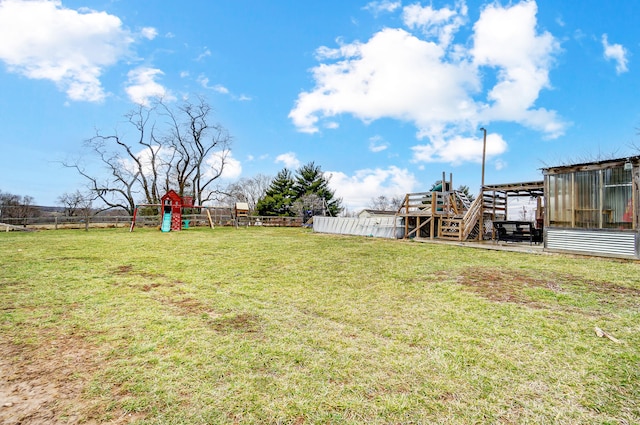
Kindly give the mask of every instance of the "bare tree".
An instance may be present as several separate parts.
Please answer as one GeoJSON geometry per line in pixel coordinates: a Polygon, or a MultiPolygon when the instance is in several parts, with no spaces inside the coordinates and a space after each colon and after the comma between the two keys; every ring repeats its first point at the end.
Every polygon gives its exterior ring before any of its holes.
{"type": "Polygon", "coordinates": [[[77,213],[83,218],[85,226],[85,231],[89,231],[89,225],[91,218],[94,214],[94,210],[92,206],[94,198],[89,194],[82,196],[82,197],[78,206],[77,213]]]}
{"type": "Polygon", "coordinates": [[[399,196],[393,196],[392,198],[388,198],[384,195],[381,195],[376,198],[372,198],[369,204],[370,209],[381,211],[397,211],[400,207],[403,201],[403,198],[399,196]]]}
{"type": "Polygon", "coordinates": [[[240,202],[246,202],[248,205],[251,212],[255,211],[257,202],[264,197],[273,179],[273,177],[262,174],[259,174],[250,178],[242,178],[236,182],[229,185],[226,191],[228,194],[231,203],[240,202]]]}
{"type": "Polygon", "coordinates": [[[69,217],[82,217],[85,224],[85,230],[88,231],[91,218],[95,212],[93,208],[93,202],[96,197],[94,193],[82,193],[79,189],[72,193],[65,193],[58,197],[58,203],[62,205],[65,209],[65,215],[69,217]]]}
{"type": "Polygon", "coordinates": [[[57,200],[60,205],[64,207],[64,215],[70,217],[77,216],[81,209],[83,205],[85,196],[78,190],[74,192],[70,193],[66,192],[59,196],[57,200]]]}
{"type": "Polygon", "coordinates": [[[162,109],[162,113],[168,120],[170,127],[166,140],[174,154],[169,164],[169,169],[168,179],[174,181],[179,196],[189,192],[193,193],[195,202],[199,205],[224,192],[212,189],[212,184],[221,176],[227,161],[227,157],[230,152],[231,138],[226,129],[219,124],[210,124],[209,118],[213,108],[200,96],[197,103],[186,102],[175,111],[162,102],[157,103],[162,109]]]}
{"type": "Polygon", "coordinates": [[[328,211],[326,201],[315,193],[310,193],[302,196],[295,201],[292,206],[292,209],[295,214],[303,218],[303,223],[315,215],[326,215],[328,211]]]}
{"type": "Polygon", "coordinates": [[[175,108],[159,100],[149,107],[141,106],[125,115],[128,126],[134,129],[133,136],[115,131],[112,135],[97,131],[95,136],[85,142],[85,146],[98,160],[105,173],[89,168],[79,161],[62,164],[75,170],[86,179],[88,188],[108,209],[121,208],[132,214],[138,203],[159,204],[162,195],[172,188],[180,195],[191,194],[199,205],[214,198],[220,191],[213,187],[215,181],[222,175],[230,150],[231,139],[226,130],[219,124],[209,124],[209,118],[213,110],[202,97],[195,103],[188,101],[175,108]]]}
{"type": "Polygon", "coordinates": [[[40,215],[40,210],[34,206],[34,198],[28,195],[22,196],[0,191],[0,219],[5,218],[22,218],[26,219],[32,217],[36,217],[40,215]]]}

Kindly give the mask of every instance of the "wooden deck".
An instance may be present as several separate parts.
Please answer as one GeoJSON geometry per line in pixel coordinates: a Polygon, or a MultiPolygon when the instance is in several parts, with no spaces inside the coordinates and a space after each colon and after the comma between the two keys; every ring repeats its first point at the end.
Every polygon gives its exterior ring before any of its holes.
{"type": "Polygon", "coordinates": [[[419,238],[414,238],[413,241],[417,242],[450,245],[472,248],[489,250],[502,251],[517,252],[542,255],[543,254],[551,254],[544,251],[543,244],[530,244],[527,242],[508,242],[486,241],[481,242],[477,241],[451,241],[439,239],[419,238]]]}

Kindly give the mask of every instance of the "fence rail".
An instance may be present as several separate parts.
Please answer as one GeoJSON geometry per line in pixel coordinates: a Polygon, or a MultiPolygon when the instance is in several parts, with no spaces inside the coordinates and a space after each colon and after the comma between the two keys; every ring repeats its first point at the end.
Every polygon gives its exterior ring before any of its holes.
{"type": "MultiPolygon", "coordinates": [[[[61,229],[78,228],[93,227],[129,227],[133,216],[106,216],[90,216],[87,223],[85,217],[51,216],[46,216],[23,218],[0,218],[0,223],[8,225],[32,229],[61,229]]],[[[239,226],[299,227],[303,225],[302,218],[295,217],[248,216],[240,219],[239,226]]],[[[210,226],[209,217],[205,214],[182,214],[182,220],[188,222],[188,227],[210,226]]],[[[160,215],[148,216],[139,214],[136,218],[136,227],[157,227],[161,225],[162,218],[160,215]]],[[[215,226],[235,226],[236,222],[231,215],[212,214],[211,218],[215,226]]]]}

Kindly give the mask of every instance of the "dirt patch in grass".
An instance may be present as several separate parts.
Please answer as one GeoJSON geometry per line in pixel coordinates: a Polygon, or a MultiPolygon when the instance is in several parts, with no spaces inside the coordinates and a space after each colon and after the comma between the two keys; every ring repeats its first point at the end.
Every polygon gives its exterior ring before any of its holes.
{"type": "MultiPolygon", "coordinates": [[[[537,273],[536,277],[528,273],[514,270],[491,268],[475,268],[463,271],[457,278],[459,283],[485,298],[495,302],[507,302],[527,305],[533,308],[550,307],[545,303],[533,299],[528,291],[532,289],[542,289],[557,295],[564,294],[576,296],[590,293],[598,299],[599,303],[616,305],[622,307],[631,307],[640,305],[640,288],[622,286],[611,282],[590,280],[569,274],[559,274],[537,273]]],[[[564,309],[571,309],[566,305],[564,309]]]]}
{"type": "Polygon", "coordinates": [[[233,315],[219,317],[213,321],[213,328],[220,332],[237,331],[252,333],[256,333],[260,331],[260,327],[261,321],[259,316],[249,313],[240,313],[233,315]]]}
{"type": "MultiPolygon", "coordinates": [[[[99,370],[100,365],[97,359],[97,349],[78,336],[58,336],[53,339],[43,338],[39,345],[18,345],[0,341],[0,423],[7,425],[18,424],[77,424],[81,423],[96,424],[105,422],[98,419],[104,415],[103,409],[89,399],[84,398],[84,391],[93,374],[99,370]]],[[[134,418],[126,414],[113,414],[118,418],[106,423],[121,424],[131,422],[134,418]]]]}
{"type": "Polygon", "coordinates": [[[134,269],[133,265],[120,265],[112,272],[117,275],[131,275],[140,276],[148,279],[165,278],[167,277],[160,273],[156,273],[144,271],[139,271],[134,269]]]}
{"type": "Polygon", "coordinates": [[[557,293],[562,291],[560,283],[555,279],[550,279],[542,277],[533,277],[525,273],[510,270],[506,271],[492,268],[480,269],[475,268],[466,270],[459,276],[458,282],[469,288],[474,292],[492,301],[499,302],[506,302],[522,304],[536,304],[526,294],[524,290],[527,288],[544,288],[557,293]]]}
{"type": "Polygon", "coordinates": [[[131,265],[120,265],[122,266],[118,266],[114,272],[116,274],[121,274],[119,275],[125,274],[129,274],[133,272],[133,266],[131,265]]]}

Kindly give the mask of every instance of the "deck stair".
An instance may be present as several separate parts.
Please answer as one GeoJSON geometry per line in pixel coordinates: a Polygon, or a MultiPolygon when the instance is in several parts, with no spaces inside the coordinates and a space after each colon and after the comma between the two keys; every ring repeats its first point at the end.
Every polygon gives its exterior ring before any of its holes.
{"type": "Polygon", "coordinates": [[[464,192],[455,189],[454,194],[458,201],[461,203],[465,210],[469,210],[471,207],[472,203],[464,192]]]}

